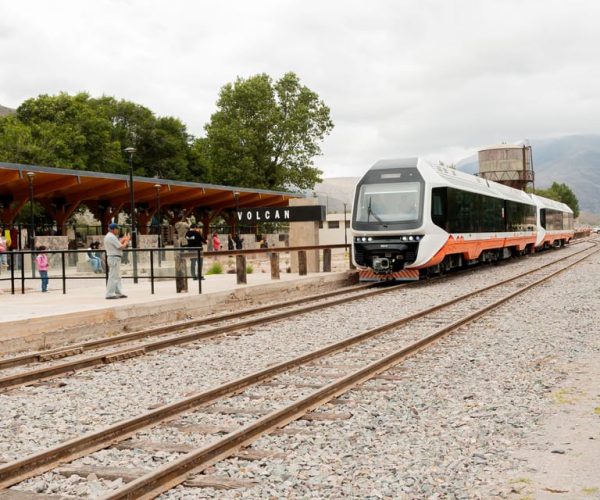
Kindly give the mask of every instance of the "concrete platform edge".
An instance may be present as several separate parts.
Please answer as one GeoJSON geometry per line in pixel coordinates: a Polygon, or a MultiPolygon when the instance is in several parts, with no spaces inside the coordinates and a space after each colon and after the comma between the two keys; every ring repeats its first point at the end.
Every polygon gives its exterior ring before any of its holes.
{"type": "Polygon", "coordinates": [[[357,274],[352,272],[341,272],[328,274],[308,279],[252,285],[246,287],[199,295],[184,294],[180,297],[149,302],[110,307],[14,321],[0,322],[0,354],[7,354],[29,350],[53,348],[94,338],[106,337],[181,320],[190,319],[250,307],[254,305],[294,298],[301,294],[329,290],[349,285],[357,282],[357,274]]]}

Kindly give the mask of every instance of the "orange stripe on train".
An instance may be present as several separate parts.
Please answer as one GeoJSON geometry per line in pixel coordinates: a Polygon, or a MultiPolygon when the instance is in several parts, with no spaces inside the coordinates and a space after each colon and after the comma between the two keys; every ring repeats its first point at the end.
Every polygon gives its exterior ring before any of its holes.
{"type": "Polygon", "coordinates": [[[419,271],[416,269],[407,269],[387,274],[378,274],[374,273],[371,269],[359,269],[359,275],[360,281],[385,281],[389,280],[406,281],[414,281],[419,279],[419,271]]]}
{"type": "Polygon", "coordinates": [[[515,247],[521,251],[525,249],[527,245],[535,244],[536,236],[536,232],[526,236],[488,238],[479,240],[466,240],[462,237],[454,238],[451,234],[445,245],[437,252],[435,256],[419,268],[425,268],[441,263],[446,255],[457,254],[463,254],[464,259],[471,260],[478,259],[482,251],[502,248],[507,247],[515,247]]]}

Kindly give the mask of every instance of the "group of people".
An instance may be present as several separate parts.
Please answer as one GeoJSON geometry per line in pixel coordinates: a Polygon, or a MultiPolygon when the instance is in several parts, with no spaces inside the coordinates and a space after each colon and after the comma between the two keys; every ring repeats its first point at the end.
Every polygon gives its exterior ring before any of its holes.
{"type": "MultiPolygon", "coordinates": [[[[123,250],[129,246],[130,236],[126,235],[119,239],[120,227],[117,223],[110,223],[108,232],[104,238],[104,248],[106,252],[108,271],[105,299],[119,299],[128,297],[123,293],[120,269],[123,256],[123,250]]],[[[38,253],[35,258],[36,267],[40,276],[42,293],[48,291],[48,279],[49,261],[45,245],[37,248],[38,253]]],[[[86,253],[87,260],[95,273],[105,273],[104,266],[100,250],[100,241],[90,243],[86,253]]],[[[208,243],[197,224],[192,224],[185,234],[185,242],[181,242],[184,247],[201,248],[208,243]]],[[[244,240],[236,233],[228,233],[227,250],[242,249],[244,240]]],[[[202,275],[202,270],[198,268],[198,258],[190,258],[191,273],[193,280],[206,279],[202,275]]],[[[5,257],[9,246],[4,235],[0,233],[0,265],[6,265],[5,257]]],[[[216,232],[212,234],[212,247],[215,252],[221,250],[221,242],[216,232]]],[[[261,248],[267,248],[266,238],[262,238],[260,244],[261,248]]]]}
{"type": "MultiPolygon", "coordinates": [[[[192,224],[190,228],[185,234],[186,246],[196,248],[200,248],[208,242],[196,224],[192,224]]],[[[198,257],[190,258],[190,269],[193,280],[204,279],[201,268],[198,270],[198,257]]],[[[212,237],[214,242],[214,236],[217,236],[216,233],[212,237]]]]}
{"type": "Polygon", "coordinates": [[[18,248],[17,242],[18,238],[17,228],[10,229],[2,227],[0,230],[0,265],[7,270],[10,266],[10,261],[9,257],[8,252],[19,249],[18,248]]]}
{"type": "Polygon", "coordinates": [[[244,239],[240,237],[237,233],[229,233],[228,236],[228,250],[232,250],[236,249],[240,250],[243,249],[243,245],[244,239]]]}
{"type": "Polygon", "coordinates": [[[100,245],[100,241],[95,241],[90,244],[87,250],[86,256],[88,261],[92,267],[94,273],[104,273],[104,268],[100,252],[99,251],[100,245]]]}

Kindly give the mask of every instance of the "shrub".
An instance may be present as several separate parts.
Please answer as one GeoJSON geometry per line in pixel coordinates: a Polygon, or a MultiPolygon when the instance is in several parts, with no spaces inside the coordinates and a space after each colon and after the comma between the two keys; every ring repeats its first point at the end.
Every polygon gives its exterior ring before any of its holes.
{"type": "Polygon", "coordinates": [[[215,260],[205,274],[209,275],[216,274],[222,274],[223,272],[223,268],[220,262],[216,261],[215,260]]]}
{"type": "Polygon", "coordinates": [[[246,272],[247,274],[251,274],[253,273],[253,269],[252,265],[248,264],[247,264],[246,268],[246,272]]]}

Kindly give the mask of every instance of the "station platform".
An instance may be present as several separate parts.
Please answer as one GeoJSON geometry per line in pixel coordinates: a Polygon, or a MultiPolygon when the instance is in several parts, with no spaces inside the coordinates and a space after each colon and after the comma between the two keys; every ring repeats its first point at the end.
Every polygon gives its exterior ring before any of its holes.
{"type": "Polygon", "coordinates": [[[48,293],[39,291],[39,280],[26,281],[26,294],[20,294],[20,287],[13,296],[5,281],[0,289],[0,298],[2,305],[0,316],[0,354],[57,347],[73,342],[113,335],[176,321],[223,313],[255,305],[295,298],[303,294],[317,293],[349,285],[357,281],[357,272],[347,272],[311,273],[303,277],[293,273],[282,273],[279,280],[272,280],[269,273],[255,273],[247,275],[247,284],[237,285],[235,274],[208,275],[202,282],[202,295],[198,289],[198,282],[188,278],[188,292],[176,293],[175,280],[154,281],[155,293],[151,295],[151,282],[143,278],[135,285],[131,279],[123,279],[123,292],[128,298],[112,300],[105,299],[105,280],[68,280],[66,294],[62,294],[62,280],[50,280],[48,293]]]}

